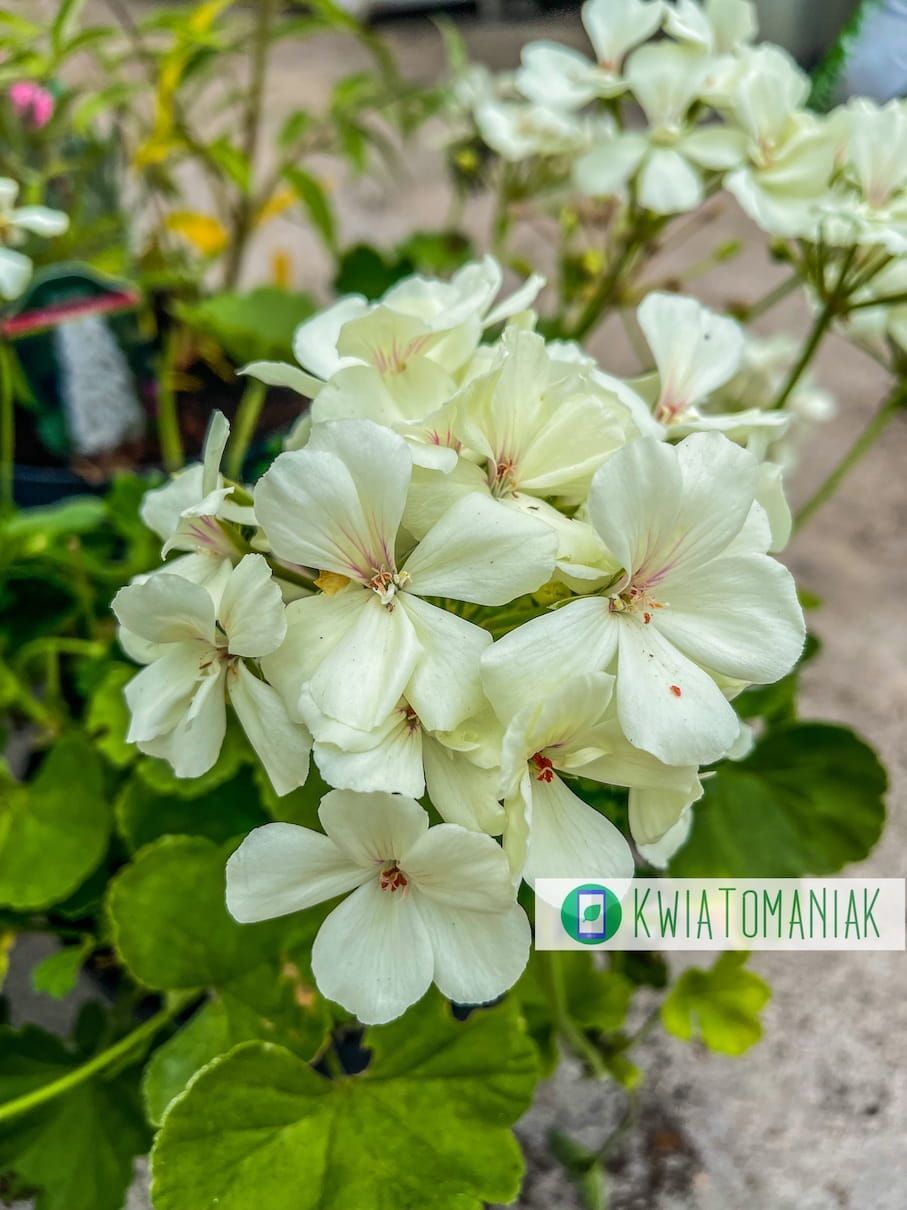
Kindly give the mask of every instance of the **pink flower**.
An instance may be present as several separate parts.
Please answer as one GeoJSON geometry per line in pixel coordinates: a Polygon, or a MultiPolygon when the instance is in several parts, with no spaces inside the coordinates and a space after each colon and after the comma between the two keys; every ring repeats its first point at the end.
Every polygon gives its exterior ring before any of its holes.
{"type": "Polygon", "coordinates": [[[46,88],[32,81],[20,81],[10,86],[8,93],[10,101],[21,119],[30,121],[34,127],[39,129],[46,125],[52,116],[54,109],[54,100],[52,94],[46,88]]]}

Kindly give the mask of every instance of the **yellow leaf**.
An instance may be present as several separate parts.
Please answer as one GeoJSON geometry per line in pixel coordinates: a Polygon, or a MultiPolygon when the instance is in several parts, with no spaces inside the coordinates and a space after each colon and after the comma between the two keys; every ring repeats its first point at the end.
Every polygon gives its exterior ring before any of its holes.
{"type": "Polygon", "coordinates": [[[277,217],[296,203],[296,194],[291,190],[286,188],[277,191],[271,195],[270,199],[260,208],[254,218],[255,227],[262,225],[271,219],[277,217]]]}
{"type": "Polygon", "coordinates": [[[207,0],[197,6],[192,13],[189,20],[189,26],[195,33],[203,33],[210,29],[217,17],[231,4],[233,0],[207,0]]]}
{"type": "Polygon", "coordinates": [[[228,233],[218,219],[213,216],[197,212],[187,211],[173,211],[166,218],[166,227],[182,237],[203,255],[216,255],[225,249],[228,233]]]}

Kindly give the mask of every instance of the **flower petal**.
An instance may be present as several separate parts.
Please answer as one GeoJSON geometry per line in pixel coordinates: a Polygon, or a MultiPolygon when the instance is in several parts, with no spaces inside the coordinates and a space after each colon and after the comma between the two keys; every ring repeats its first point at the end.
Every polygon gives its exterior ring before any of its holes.
{"type": "Polygon", "coordinates": [[[507,911],[491,913],[461,910],[454,906],[440,904],[419,894],[416,902],[434,954],[434,981],[444,996],[459,1004],[481,1004],[494,1000],[514,985],[525,968],[529,954],[531,932],[525,912],[514,901],[507,911]]]}
{"type": "Polygon", "coordinates": [[[475,764],[464,754],[448,747],[435,737],[426,735],[422,739],[422,756],[424,764],[425,785],[432,804],[445,821],[473,831],[484,832],[490,835],[500,835],[504,827],[504,811],[499,800],[500,771],[496,768],[483,768],[475,764]]]}
{"type": "Polygon", "coordinates": [[[634,864],[630,847],[620,831],[604,816],[573,794],[557,775],[549,782],[531,779],[531,820],[526,861],[523,877],[532,885],[537,878],[580,878],[623,879],[632,877],[634,864]]]}
{"type": "Polygon", "coordinates": [[[213,646],[215,635],[215,603],[206,589],[181,577],[162,572],[150,577],[142,583],[127,586],[117,593],[112,603],[113,610],[122,625],[139,636],[155,643],[175,643],[201,639],[213,646]]]}
{"type": "Polygon", "coordinates": [[[226,868],[226,898],[228,910],[242,924],[274,918],[304,909],[344,893],[359,885],[369,875],[349,860],[328,837],[309,829],[288,823],[274,822],[257,828],[250,832],[229,859],[226,868]]]}
{"type": "Polygon", "coordinates": [[[127,737],[128,743],[150,740],[172,729],[187,711],[199,679],[199,658],[195,644],[182,643],[167,646],[162,655],[151,662],[127,684],[124,695],[131,713],[130,725],[127,737]]]}
{"type": "Polygon", "coordinates": [[[360,792],[384,791],[398,793],[418,800],[425,791],[422,761],[422,733],[419,726],[410,726],[404,710],[396,710],[384,724],[371,733],[358,733],[354,747],[347,748],[341,743],[326,742],[320,738],[316,741],[314,755],[322,776],[332,787],[360,792]]]}
{"type": "Polygon", "coordinates": [[[740,366],[744,347],[743,331],[738,323],[711,311],[692,298],[653,291],[648,295],[637,311],[638,320],[654,357],[660,378],[659,409],[672,416],[702,401],[731,378],[740,366]]]}
{"type": "Polygon", "coordinates": [[[341,330],[345,323],[366,313],[370,307],[365,298],[359,295],[351,295],[345,297],[301,324],[296,330],[293,343],[293,354],[303,369],[320,379],[327,380],[343,363],[337,351],[341,330]]]}
{"type": "Polygon", "coordinates": [[[513,902],[513,891],[508,863],[502,849],[491,837],[447,823],[428,828],[400,857],[401,868],[418,890],[419,894],[443,906],[486,912],[506,911],[513,902]]]}
{"type": "Polygon", "coordinates": [[[501,605],[540,587],[553,573],[557,551],[557,539],[552,530],[543,523],[505,506],[480,493],[472,493],[458,501],[429,532],[408,559],[406,569],[412,580],[410,590],[421,595],[446,596],[483,605],[501,605]]]}
{"type": "Polygon", "coordinates": [[[629,133],[618,135],[599,144],[576,160],[573,171],[574,181],[580,193],[592,197],[606,197],[620,192],[638,169],[648,148],[647,140],[641,134],[629,133]]]}
{"type": "Polygon", "coordinates": [[[343,790],[333,790],[324,797],[319,808],[319,817],[326,833],[347,856],[362,868],[378,868],[392,861],[401,861],[428,828],[428,814],[413,798],[386,792],[359,793],[343,790]]]}
{"type": "Polygon", "coordinates": [[[213,767],[219,756],[226,730],[226,714],[224,684],[224,670],[221,666],[212,669],[198,684],[194,695],[185,714],[172,729],[152,739],[137,743],[142,752],[168,760],[178,778],[198,778],[213,767]]]}
{"type": "Polygon", "coordinates": [[[248,657],[260,657],[271,653],[283,642],[287,630],[286,613],[279,585],[272,577],[270,567],[262,555],[250,554],[243,557],[233,570],[223,592],[218,613],[218,619],[227,637],[229,654],[248,657]]]}
{"type": "Polygon", "coordinates": [[[12,249],[0,246],[0,297],[6,300],[13,300],[19,297],[25,290],[31,280],[33,269],[33,263],[27,256],[12,249]]]}
{"type": "Polygon", "coordinates": [[[321,994],[355,1014],[363,1024],[383,1024],[399,1016],[422,996],[431,984],[434,971],[434,956],[428,932],[411,897],[401,893],[380,890],[376,879],[360,887],[330,914],[319,931],[312,950],[312,970],[321,994]]]}
{"type": "Polygon", "coordinates": [[[230,701],[248,739],[259,758],[277,794],[282,796],[305,783],[308,774],[311,737],[305,727],[291,720],[280,696],[275,689],[252,674],[243,662],[239,661],[232,670],[228,678],[230,701]]]}
{"type": "Polygon", "coordinates": [[[488,632],[450,612],[423,601],[410,592],[399,596],[399,606],[405,610],[422,649],[404,693],[423,725],[431,731],[448,731],[481,709],[485,701],[480,674],[481,653],[493,642],[488,632]]]}
{"type": "Polygon", "coordinates": [[[642,165],[637,184],[637,195],[640,205],[658,215],[685,213],[696,208],[704,200],[704,186],[698,170],[678,151],[672,148],[656,148],[650,151],[642,165]]]}

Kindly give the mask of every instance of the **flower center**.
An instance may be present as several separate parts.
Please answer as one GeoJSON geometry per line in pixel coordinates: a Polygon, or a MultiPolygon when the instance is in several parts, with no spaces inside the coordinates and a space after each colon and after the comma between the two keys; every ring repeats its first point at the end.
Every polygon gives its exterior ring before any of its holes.
{"type": "Polygon", "coordinates": [[[402,589],[411,578],[406,571],[398,572],[385,567],[376,570],[367,584],[376,594],[383,605],[391,612],[394,607],[394,599],[398,591],[402,589]]]}
{"type": "Polygon", "coordinates": [[[379,877],[379,885],[381,890],[393,893],[398,891],[405,890],[408,885],[408,880],[395,861],[383,868],[379,877]]]}
{"type": "Polygon", "coordinates": [[[620,594],[610,598],[609,605],[609,612],[616,613],[634,613],[641,614],[644,624],[650,624],[654,611],[663,608],[663,604],[657,601],[645,587],[639,587],[632,584],[620,594]]]}
{"type": "Polygon", "coordinates": [[[487,477],[490,490],[495,497],[499,497],[511,494],[516,490],[517,470],[516,459],[508,455],[502,455],[499,460],[488,464],[487,477]]]}
{"type": "Polygon", "coordinates": [[[553,762],[539,751],[530,758],[530,762],[534,767],[536,780],[547,783],[551,783],[554,777],[553,762]]]}

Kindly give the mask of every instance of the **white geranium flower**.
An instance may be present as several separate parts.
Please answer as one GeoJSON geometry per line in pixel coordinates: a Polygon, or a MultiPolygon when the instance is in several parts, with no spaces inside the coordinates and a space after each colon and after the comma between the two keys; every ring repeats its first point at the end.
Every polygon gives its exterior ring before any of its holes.
{"type": "Polygon", "coordinates": [[[255,526],[254,509],[233,501],[234,485],[225,486],[220,465],[230,432],[229,424],[222,412],[216,411],[211,416],[202,451],[202,461],[185,468],[164,485],[146,492],[141,504],[140,515],[145,524],[163,540],[162,557],[175,550],[187,553],[163,565],[168,574],[178,575],[197,583],[203,583],[218,574],[224,559],[236,562],[245,552],[221,521],[247,526],[255,526]]]}
{"type": "Polygon", "coordinates": [[[132,716],[127,739],[148,754],[168,760],[178,777],[198,777],[215,765],[226,729],[225,701],[227,697],[278,794],[284,795],[306,781],[311,740],[306,728],[290,720],[278,692],[254,674],[255,662],[278,648],[286,633],[285,611],[280,592],[262,555],[246,555],[235,568],[223,560],[219,575],[203,586],[164,571],[118,591],[112,607],[123,628],[124,647],[135,657],[143,652],[147,666],[126,687],[125,694],[132,716]]]}
{"type": "Polygon", "coordinates": [[[765,230],[773,234],[813,236],[817,231],[818,205],[828,188],[835,161],[835,142],[830,124],[803,110],[810,87],[809,79],[779,46],[762,45],[747,52],[735,81],[731,101],[736,119],[747,136],[743,165],[725,177],[724,186],[733,194],[745,212],[765,230]]]}
{"type": "Polygon", "coordinates": [[[706,61],[694,47],[667,42],[644,46],[631,55],[626,72],[628,82],[648,121],[646,133],[624,132],[600,144],[576,162],[573,179],[582,193],[591,196],[610,196],[622,192],[633,179],[637,200],[645,209],[658,214],[675,214],[695,209],[705,198],[702,170],[723,171],[736,166],[742,159],[744,140],[740,132],[717,125],[696,127],[690,120],[690,108],[698,98],[705,77],[706,61]]]}
{"type": "Polygon", "coordinates": [[[674,38],[694,44],[711,56],[729,56],[755,40],[758,30],[758,20],[755,6],[748,0],[706,0],[701,4],[693,0],[672,0],[665,8],[664,30],[674,38]]]}
{"type": "Polygon", "coordinates": [[[522,65],[515,77],[515,85],[523,95],[542,106],[569,111],[582,108],[597,98],[613,97],[624,91],[627,85],[621,74],[624,58],[631,49],[654,34],[661,24],[665,6],[660,0],[587,0],[582,9],[582,21],[596,54],[594,62],[578,51],[555,42],[539,41],[527,44],[522,51],[522,65]]]}
{"type": "Polygon", "coordinates": [[[611,124],[605,119],[592,119],[536,102],[486,97],[476,105],[473,115],[481,138],[490,148],[507,161],[517,163],[535,156],[551,157],[575,154],[587,148],[602,127],[611,130],[611,124]]]}
{"type": "Polygon", "coordinates": [[[312,969],[320,991],[369,1025],[391,1021],[425,993],[433,981],[444,995],[457,1002],[471,1004],[492,1001],[512,986],[527,965],[531,934],[525,914],[515,901],[507,860],[492,838],[447,823],[428,828],[428,814],[411,798],[384,793],[362,794],[334,790],[323,799],[318,813],[326,834],[285,823],[268,824],[253,831],[230,858],[227,867],[227,907],[239,922],[254,922],[298,911],[352,891],[321,925],[312,950],[312,969]]]}
{"type": "MultiPolygon", "coordinates": [[[[430,399],[420,405],[427,416],[448,389],[449,378],[465,364],[478,346],[484,330],[531,306],[545,280],[533,274],[516,292],[495,305],[503,280],[501,267],[488,255],[482,261],[466,264],[448,281],[415,275],[393,285],[376,304],[358,295],[347,296],[300,325],[294,336],[294,355],[302,369],[282,363],[256,361],[243,371],[271,384],[288,386],[314,399],[326,381],[346,367],[372,367],[395,399],[402,399],[404,409],[417,393],[428,391],[430,399]]],[[[324,415],[320,419],[347,417],[324,415]]]]}
{"type": "Polygon", "coordinates": [[[518,685],[527,686],[546,669],[567,681],[591,670],[616,670],[617,717],[629,743],[672,765],[702,765],[723,757],[738,737],[738,720],[714,676],[729,677],[744,683],[772,683],[795,664],[804,640],[804,622],[790,573],[763,552],[771,539],[763,513],[752,511],[759,480],[759,464],[751,454],[716,433],[691,435],[675,446],[644,438],[623,448],[595,474],[588,504],[589,519],[623,572],[599,594],[577,599],[512,631],[483,655],[483,670],[499,667],[518,685]]]}
{"type": "Polygon", "coordinates": [[[829,198],[822,206],[822,237],[828,242],[846,245],[855,244],[879,245],[895,256],[907,253],[907,103],[894,99],[881,107],[861,97],[845,109],[846,124],[849,130],[843,176],[829,198]]]}
{"type": "Polygon", "coordinates": [[[854,296],[854,300],[862,305],[849,313],[844,324],[845,329],[852,338],[871,347],[884,349],[886,339],[890,339],[901,349],[907,351],[907,257],[902,257],[893,261],[873,277],[870,283],[854,296]],[[902,301],[889,304],[883,303],[887,297],[901,297],[902,301]],[[874,300],[878,300],[879,306],[866,305],[874,300]]]}
{"type": "Polygon", "coordinates": [[[334,787],[362,792],[383,791],[402,793],[419,800],[426,793],[444,821],[497,836],[503,831],[504,813],[499,800],[500,773],[499,760],[501,730],[490,710],[467,720],[451,731],[431,731],[425,727],[411,704],[402,698],[388,718],[371,732],[358,731],[325,716],[304,701],[301,708],[315,740],[313,754],[324,779],[334,787]]]}
{"type": "Polygon", "coordinates": [[[299,691],[305,686],[320,712],[362,731],[373,731],[405,696],[428,730],[449,731],[476,710],[476,655],[490,639],[483,630],[421,598],[441,596],[482,605],[502,605],[541,586],[553,573],[557,539],[547,526],[474,492],[454,505],[405,557],[399,557],[398,533],[412,473],[412,459],[406,443],[395,433],[366,421],[337,421],[316,425],[306,449],[280,455],[254,492],[256,514],[277,557],[321,570],[318,582],[329,591],[293,604],[294,634],[298,643],[299,691]]]}
{"type": "Polygon", "coordinates": [[[32,276],[33,264],[29,257],[15,250],[14,246],[23,243],[29,234],[45,238],[52,238],[65,232],[69,225],[69,218],[64,213],[39,205],[15,206],[20,186],[12,179],[0,177],[0,298],[11,300],[18,298],[26,288],[32,276]]]}

